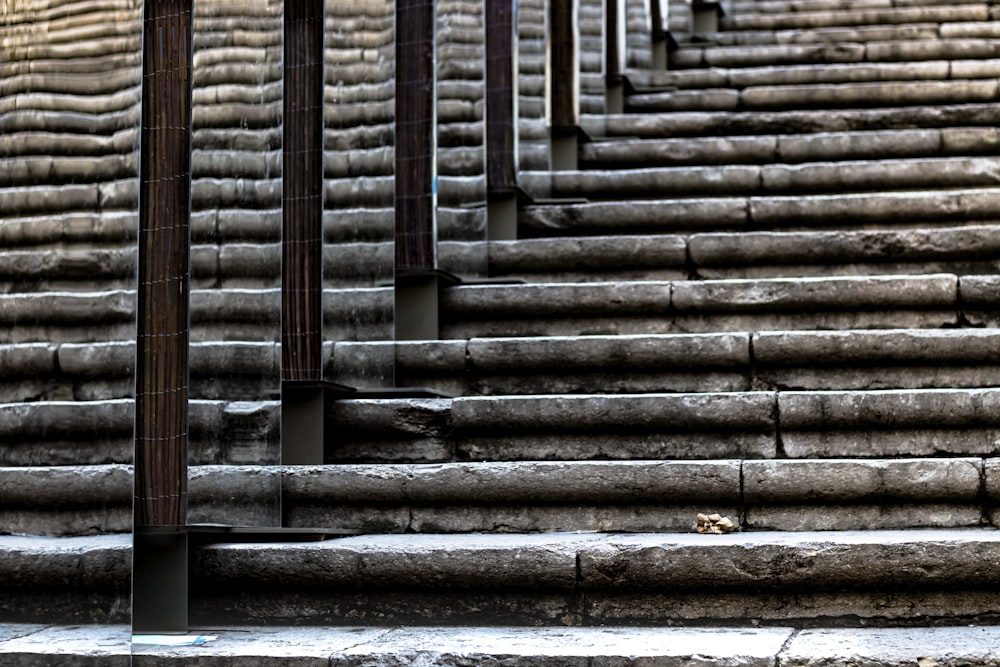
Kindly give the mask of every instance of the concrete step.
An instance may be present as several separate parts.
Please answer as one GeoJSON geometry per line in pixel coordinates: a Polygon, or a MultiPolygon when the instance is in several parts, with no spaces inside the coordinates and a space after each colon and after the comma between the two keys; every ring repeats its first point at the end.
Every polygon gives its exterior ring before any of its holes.
{"type": "Polygon", "coordinates": [[[370,627],[211,626],[192,633],[215,638],[200,646],[172,648],[164,646],[134,644],[129,658],[130,632],[128,626],[55,626],[12,624],[3,626],[0,653],[12,667],[26,667],[43,654],[49,665],[105,665],[115,667],[181,664],[195,659],[207,667],[223,667],[236,659],[262,667],[293,666],[327,662],[346,667],[409,664],[439,665],[480,664],[501,660],[510,667],[628,667],[644,665],[675,667],[695,658],[706,665],[803,667],[824,661],[890,667],[912,665],[917,658],[940,665],[955,659],[973,667],[985,666],[995,659],[998,632],[993,627],[973,625],[909,628],[831,628],[797,629],[786,627],[755,628],[738,626],[644,627],[440,627],[414,626],[402,628],[370,627]]]}

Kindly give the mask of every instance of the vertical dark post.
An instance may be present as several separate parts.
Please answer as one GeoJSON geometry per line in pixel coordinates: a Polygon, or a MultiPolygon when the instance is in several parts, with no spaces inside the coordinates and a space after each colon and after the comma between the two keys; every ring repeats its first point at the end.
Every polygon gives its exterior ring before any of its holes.
{"type": "Polygon", "coordinates": [[[324,70],[324,0],[298,0],[284,4],[283,123],[281,349],[282,406],[281,426],[282,464],[322,464],[325,435],[325,400],[322,386],[323,284],[324,70]]]}
{"type": "Polygon", "coordinates": [[[649,18],[651,42],[651,64],[653,70],[665,70],[668,65],[668,46],[669,42],[668,19],[668,7],[667,0],[650,0],[650,14],[649,18]]]}
{"type": "Polygon", "coordinates": [[[146,0],[143,9],[142,109],[141,114],[135,408],[135,473],[133,577],[133,628],[137,631],[184,631],[187,624],[186,539],[188,411],[189,275],[190,253],[192,0],[146,0]]]}
{"type": "Polygon", "coordinates": [[[487,209],[488,240],[512,240],[517,238],[517,145],[518,93],[516,68],[517,58],[517,0],[484,0],[485,22],[486,137],[487,209]]]}
{"type": "Polygon", "coordinates": [[[623,0],[605,0],[604,11],[604,66],[605,88],[605,112],[611,114],[621,114],[624,109],[624,79],[623,72],[625,64],[625,21],[623,0]]]}
{"type": "Polygon", "coordinates": [[[397,339],[436,339],[438,335],[438,275],[436,261],[436,96],[435,48],[436,18],[435,0],[396,0],[395,175],[395,330],[397,339]]]}
{"type": "Polygon", "coordinates": [[[550,135],[551,148],[550,153],[551,169],[556,170],[575,170],[578,162],[579,112],[579,52],[578,29],[578,0],[549,0],[548,26],[549,38],[546,78],[548,87],[550,135]]]}
{"type": "Polygon", "coordinates": [[[283,380],[320,380],[322,376],[323,138],[323,60],[324,0],[297,0],[284,5],[284,54],[282,224],[282,301],[281,374],[283,380]]]}
{"type": "Polygon", "coordinates": [[[395,267],[397,273],[433,271],[436,267],[435,174],[436,159],[435,31],[436,16],[434,0],[396,0],[396,11],[395,195],[395,267]]]}

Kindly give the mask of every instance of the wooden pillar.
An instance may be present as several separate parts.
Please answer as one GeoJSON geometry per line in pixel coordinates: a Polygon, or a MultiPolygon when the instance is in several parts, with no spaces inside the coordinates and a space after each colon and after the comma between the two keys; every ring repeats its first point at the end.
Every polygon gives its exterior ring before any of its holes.
{"type": "Polygon", "coordinates": [[[668,0],[649,0],[649,25],[651,40],[651,61],[652,69],[665,70],[668,66],[669,38],[669,27],[668,23],[669,13],[668,0]]]}
{"type": "Polygon", "coordinates": [[[281,380],[302,380],[317,381],[322,379],[323,307],[323,196],[324,10],[324,0],[298,0],[284,4],[284,59],[282,205],[281,380]]]}
{"type": "Polygon", "coordinates": [[[428,340],[438,338],[438,297],[440,288],[436,252],[437,241],[436,226],[436,65],[435,51],[436,13],[435,0],[396,0],[395,168],[394,208],[395,212],[395,337],[399,340],[428,340]]]}
{"type": "Polygon", "coordinates": [[[436,267],[436,103],[435,40],[436,16],[434,0],[396,0],[395,194],[395,268],[397,273],[433,271],[436,267]]]}
{"type": "Polygon", "coordinates": [[[518,156],[518,129],[517,38],[517,0],[484,0],[486,99],[485,111],[486,123],[487,222],[489,240],[512,240],[517,238],[518,156]]]}
{"type": "Polygon", "coordinates": [[[548,91],[550,136],[550,162],[552,170],[575,170],[578,164],[579,132],[579,75],[578,0],[549,0],[548,20],[547,25],[549,45],[546,74],[548,91]]]}
{"type": "Polygon", "coordinates": [[[298,0],[284,4],[283,32],[282,244],[281,337],[281,462],[286,465],[318,465],[323,463],[326,434],[326,390],[323,384],[323,241],[324,145],[324,0],[298,0]]]}
{"type": "Polygon", "coordinates": [[[142,104],[141,115],[136,354],[134,524],[133,629],[142,632],[184,631],[187,623],[186,539],[188,412],[188,373],[190,258],[192,0],[145,0],[143,8],[142,104]]]}
{"type": "Polygon", "coordinates": [[[624,70],[626,62],[626,21],[624,0],[605,0],[604,11],[604,52],[605,104],[605,112],[609,114],[621,114],[624,110],[625,87],[624,70]]]}

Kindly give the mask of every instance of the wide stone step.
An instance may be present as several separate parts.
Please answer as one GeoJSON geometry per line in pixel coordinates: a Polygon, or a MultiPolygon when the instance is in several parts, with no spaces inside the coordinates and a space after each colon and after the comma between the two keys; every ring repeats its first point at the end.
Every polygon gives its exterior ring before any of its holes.
{"type": "MultiPolygon", "coordinates": [[[[328,452],[330,463],[631,459],[808,458],[923,456],[985,456],[994,454],[1000,410],[995,388],[674,393],[473,396],[450,399],[356,399],[335,401],[328,416],[338,427],[337,441],[328,452]]],[[[131,400],[33,402],[0,404],[0,429],[6,444],[0,465],[83,465],[131,462],[134,424],[131,400]]],[[[190,401],[189,457],[192,464],[258,464],[270,460],[277,464],[278,402],[190,401]]]]}
{"type": "Polygon", "coordinates": [[[994,28],[991,22],[976,22],[946,23],[924,22],[925,23],[822,27],[813,29],[791,30],[729,31],[723,30],[705,35],[712,43],[725,46],[779,44],[804,44],[822,42],[843,42],[864,43],[909,40],[932,40],[962,37],[983,37],[992,35],[994,28]]]}
{"type": "MultiPolygon", "coordinates": [[[[306,664],[306,660],[326,660],[347,667],[429,661],[439,665],[486,664],[499,659],[511,667],[559,667],[584,664],[594,667],[685,664],[693,657],[707,665],[805,667],[825,660],[892,667],[912,664],[915,655],[943,664],[953,656],[969,665],[986,665],[995,653],[996,631],[991,627],[964,626],[929,628],[888,628],[812,629],[708,627],[670,628],[628,627],[579,628],[410,627],[389,630],[383,629],[238,628],[214,630],[219,639],[195,650],[205,665],[224,665],[232,654],[263,660],[255,656],[287,655],[290,665],[306,664]]],[[[55,629],[27,638],[28,648],[15,642],[13,651],[32,651],[48,642],[77,634],[86,637],[87,629],[59,631],[55,629]]],[[[146,654],[159,660],[179,655],[179,651],[154,647],[137,647],[133,664],[142,667],[146,654]]]]}
{"type": "Polygon", "coordinates": [[[625,139],[586,143],[581,148],[581,163],[588,168],[624,168],[657,167],[674,165],[802,163],[812,161],[825,161],[918,158],[986,153],[995,151],[1000,145],[1000,133],[994,128],[965,127],[934,129],[904,129],[883,131],[833,132],[704,138],[650,139],[625,139]]]}
{"type": "MultiPolygon", "coordinates": [[[[13,536],[0,536],[0,624],[0,639],[12,639],[7,623],[31,623],[85,625],[91,624],[128,623],[130,616],[131,574],[131,535],[103,535],[71,537],[13,536]]],[[[7,655],[0,648],[0,661],[7,662],[7,655]]],[[[43,658],[42,664],[53,664],[43,658]]]]}
{"type": "Polygon", "coordinates": [[[281,665],[295,666],[330,662],[346,667],[413,663],[442,665],[483,664],[501,660],[510,667],[560,667],[582,665],[593,667],[639,667],[645,665],[680,665],[695,658],[704,664],[737,667],[806,667],[826,661],[884,667],[901,667],[915,663],[915,656],[941,665],[955,659],[973,667],[986,666],[994,659],[998,634],[995,628],[975,625],[903,628],[812,628],[716,626],[664,627],[498,627],[482,626],[385,628],[381,627],[214,626],[203,635],[216,638],[201,646],[177,648],[133,643],[129,657],[130,631],[128,625],[52,626],[22,624],[5,624],[0,639],[0,654],[13,667],[29,667],[42,655],[51,664],[85,664],[92,659],[110,667],[147,666],[180,663],[194,658],[207,667],[231,665],[233,657],[262,666],[281,665]]]}
{"type": "MultiPolygon", "coordinates": [[[[965,276],[961,281],[970,285],[969,295],[961,294],[959,277],[953,274],[821,277],[758,279],[460,285],[445,290],[441,299],[441,338],[655,333],[838,328],[935,328],[960,324],[963,310],[981,310],[986,318],[993,310],[988,301],[996,276],[965,276]]],[[[0,295],[0,322],[9,325],[0,344],[39,342],[61,343],[122,341],[134,338],[134,293],[124,290],[102,292],[26,293],[0,295]]],[[[192,341],[275,341],[278,335],[279,289],[195,290],[191,291],[192,341]]],[[[326,290],[324,318],[328,340],[383,340],[392,329],[392,288],[326,290]]]]}
{"type": "Polygon", "coordinates": [[[965,189],[1000,185],[1000,158],[983,156],[928,158],[858,160],[830,162],[807,162],[798,164],[722,165],[605,170],[561,171],[550,173],[526,172],[520,177],[526,187],[541,190],[548,183],[554,196],[566,198],[633,200],[649,197],[718,196],[772,193],[776,194],[879,191],[965,189]]]}
{"type": "MultiPolygon", "coordinates": [[[[967,458],[851,459],[668,461],[596,461],[295,466],[191,466],[188,471],[188,522],[247,526],[285,525],[373,533],[529,533],[565,531],[692,533],[700,513],[725,515],[737,529],[798,531],[976,527],[993,516],[1000,492],[1000,458],[967,458]]],[[[0,468],[0,533],[60,536],[130,532],[133,476],[129,465],[0,468]]]]}
{"type": "Polygon", "coordinates": [[[996,76],[1000,63],[997,59],[974,59],[970,60],[928,60],[912,62],[845,63],[825,63],[817,65],[795,65],[743,67],[714,67],[707,69],[673,70],[662,71],[628,70],[629,80],[639,89],[675,89],[731,88],[740,89],[752,86],[811,85],[826,83],[856,83],[886,81],[932,81],[989,79],[996,76]]]}
{"type": "Polygon", "coordinates": [[[991,80],[953,80],[949,81],[888,81],[853,83],[803,84],[776,86],[750,86],[741,90],[725,89],[686,90],[632,95],[626,100],[626,109],[631,112],[686,111],[699,110],[726,111],[766,109],[779,110],[814,108],[830,109],[860,107],[950,104],[987,102],[997,98],[998,84],[991,80]]]}
{"type": "Polygon", "coordinates": [[[660,199],[578,203],[529,207],[520,212],[519,223],[524,236],[546,237],[550,236],[625,233],[643,234],[690,231],[840,228],[848,231],[880,226],[911,228],[994,221],[1000,213],[1000,190],[980,188],[974,189],[909,192],[879,192],[814,195],[807,197],[793,195],[660,199]]]}
{"type": "Polygon", "coordinates": [[[601,625],[749,620],[814,624],[818,619],[843,618],[882,623],[913,622],[913,605],[919,605],[922,622],[961,616],[971,621],[993,613],[991,591],[1000,577],[994,564],[1000,538],[995,530],[873,531],[829,533],[750,533],[725,535],[607,534],[361,536],[315,543],[216,545],[199,550],[191,567],[194,623],[247,622],[329,624],[374,624],[453,623],[560,625],[601,625]]]}
{"type": "MultiPolygon", "coordinates": [[[[309,467],[194,466],[189,469],[188,522],[247,526],[276,524],[280,502],[284,525],[377,533],[528,533],[557,531],[692,532],[699,513],[727,515],[742,530],[847,530],[934,527],[974,527],[991,514],[998,499],[1000,459],[943,458],[902,460],[690,461],[543,462],[333,465],[309,467]]],[[[81,466],[0,468],[0,534],[74,535],[131,531],[132,468],[120,465],[81,466]]]]}
{"type": "Polygon", "coordinates": [[[797,4],[789,7],[789,12],[745,12],[726,15],[720,23],[720,28],[727,30],[765,30],[804,29],[839,26],[959,22],[982,22],[991,20],[990,5],[986,2],[957,2],[931,5],[876,7],[872,8],[843,7],[842,4],[830,3],[828,9],[808,5],[801,7],[797,4]]]}
{"type": "Polygon", "coordinates": [[[445,316],[441,337],[573,335],[837,328],[938,327],[957,323],[959,316],[958,280],[953,275],[865,277],[698,281],[489,286],[459,286],[446,291],[442,300],[445,316]]]}
{"type": "MultiPolygon", "coordinates": [[[[598,119],[608,137],[658,138],[753,135],[828,132],[845,132],[929,128],[970,127],[988,127],[1000,121],[1000,113],[995,105],[967,104],[963,105],[920,106],[862,109],[806,110],[738,112],[678,112],[651,114],[634,114],[612,115],[598,119]]],[[[591,117],[583,116],[584,125],[592,121],[591,117]]]]}
{"type": "MultiPolygon", "coordinates": [[[[762,332],[490,338],[429,342],[327,342],[323,350],[325,376],[350,386],[369,386],[378,360],[395,359],[395,382],[398,386],[429,387],[455,395],[747,391],[753,388],[843,389],[961,387],[986,387],[1000,385],[1000,362],[994,350],[1000,341],[994,328],[762,332]]],[[[7,403],[66,400],[95,401],[130,398],[134,392],[134,344],[130,342],[105,343],[34,343],[0,345],[0,357],[6,371],[0,390],[0,401],[7,403]]],[[[275,342],[192,342],[190,396],[195,399],[255,401],[276,391],[280,350],[275,342]]]]}
{"type": "Polygon", "coordinates": [[[761,66],[836,63],[919,62],[928,60],[993,59],[999,54],[995,39],[966,38],[968,39],[914,40],[858,43],[850,42],[731,46],[708,46],[675,51],[671,57],[671,66],[677,68],[761,66]]]}

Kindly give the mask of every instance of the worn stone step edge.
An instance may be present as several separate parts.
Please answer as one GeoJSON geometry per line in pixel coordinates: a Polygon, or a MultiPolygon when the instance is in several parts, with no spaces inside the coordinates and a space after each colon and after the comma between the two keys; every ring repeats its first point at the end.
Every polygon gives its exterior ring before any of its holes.
{"type": "Polygon", "coordinates": [[[980,126],[986,127],[997,124],[1000,114],[995,105],[973,104],[959,104],[863,109],[768,111],[740,112],[680,112],[649,114],[625,114],[600,117],[582,116],[581,123],[600,131],[597,136],[640,138],[661,138],[779,134],[823,132],[866,131],[893,129],[934,128],[980,126]]]}
{"type": "MultiPolygon", "coordinates": [[[[359,376],[367,361],[386,355],[393,357],[402,375],[440,375],[545,374],[553,370],[639,373],[650,372],[732,370],[737,372],[800,365],[836,366],[952,364],[1000,365],[1000,329],[976,328],[935,330],[917,329],[880,330],[740,332],[703,334],[604,335],[498,338],[474,338],[466,340],[409,342],[327,342],[323,347],[324,366],[329,374],[336,371],[349,378],[353,367],[359,376]]],[[[98,344],[48,343],[0,345],[0,354],[10,378],[55,377],[61,373],[78,379],[131,377],[135,355],[135,343],[124,341],[98,344]]],[[[208,343],[194,342],[191,346],[191,368],[193,377],[258,376],[262,379],[277,377],[278,343],[233,341],[208,343]]]]}
{"type": "Polygon", "coordinates": [[[217,637],[203,646],[175,648],[133,644],[129,626],[54,626],[7,624],[0,627],[0,653],[12,667],[29,667],[43,655],[50,665],[103,665],[118,667],[177,664],[196,659],[207,667],[229,665],[234,659],[259,667],[317,664],[353,667],[415,663],[440,665],[480,664],[502,659],[510,667],[623,667],[627,666],[682,667],[695,658],[707,665],[738,667],[806,667],[822,663],[865,664],[874,667],[908,667],[916,662],[943,664],[958,660],[973,667],[984,667],[996,661],[1000,631],[990,626],[962,625],[904,628],[815,628],[811,629],[698,626],[679,628],[658,627],[550,628],[516,627],[304,627],[242,626],[194,628],[191,633],[217,637]]]}
{"type": "Polygon", "coordinates": [[[674,70],[661,71],[629,69],[626,74],[636,87],[642,89],[677,89],[694,90],[706,88],[729,88],[740,89],[751,86],[863,82],[884,81],[944,81],[952,78],[969,80],[995,77],[1000,66],[1000,59],[972,59],[912,61],[908,62],[846,63],[763,65],[748,67],[714,67],[706,69],[674,70]]]}
{"type": "Polygon", "coordinates": [[[853,83],[795,84],[787,85],[751,86],[741,89],[705,89],[635,94],[625,101],[626,111],[636,113],[711,110],[715,111],[762,110],[784,110],[818,108],[826,109],[889,106],[979,103],[996,99],[998,90],[996,82],[989,80],[950,80],[946,81],[888,81],[853,83]]]}
{"type": "MultiPolygon", "coordinates": [[[[277,523],[279,496],[283,525],[345,529],[369,533],[540,532],[576,530],[627,532],[689,532],[695,528],[697,513],[724,513],[745,530],[847,530],[928,527],[975,527],[992,520],[1000,494],[1000,458],[960,458],[864,460],[836,459],[754,461],[484,462],[440,464],[369,464],[298,467],[256,466],[193,466],[188,469],[188,522],[246,526],[277,523]]],[[[0,534],[65,535],[131,531],[132,467],[120,465],[0,468],[0,534]]]]}
{"type": "Polygon", "coordinates": [[[678,198],[575,203],[527,207],[519,213],[519,225],[525,237],[548,237],[566,235],[606,235],[612,233],[648,233],[654,230],[664,231],[734,229],[761,230],[786,228],[805,229],[820,227],[848,229],[862,229],[871,225],[894,225],[924,228],[930,224],[955,223],[985,224],[1000,219],[1000,189],[986,187],[953,190],[897,191],[802,195],[761,195],[678,198]]]}
{"type": "MultiPolygon", "coordinates": [[[[679,280],[695,274],[707,278],[766,277],[726,275],[741,270],[793,275],[941,272],[949,262],[962,267],[984,266],[984,272],[994,272],[999,240],[996,224],[890,231],[746,232],[741,234],[635,235],[527,239],[499,242],[439,242],[439,265],[474,282],[487,265],[491,274],[542,282],[594,282],[614,277],[620,280],[679,280]]],[[[108,289],[126,288],[135,281],[135,248],[131,247],[95,249],[0,251],[0,274],[16,285],[16,292],[92,290],[103,280],[108,289]]],[[[280,244],[228,243],[191,246],[192,287],[263,288],[277,286],[280,275],[280,244]]],[[[325,285],[329,288],[371,286],[392,276],[393,246],[391,242],[330,244],[324,247],[325,285]]]]}
{"type": "Polygon", "coordinates": [[[884,24],[963,22],[976,22],[991,20],[990,7],[985,3],[966,2],[959,4],[897,6],[878,8],[831,8],[827,10],[820,10],[807,7],[802,10],[785,13],[743,13],[724,16],[719,27],[728,30],[763,30],[802,29],[838,26],[884,24]]]}
{"type": "Polygon", "coordinates": [[[587,143],[581,146],[580,162],[588,168],[659,167],[675,164],[692,165],[708,164],[773,163],[793,164],[809,162],[898,158],[923,158],[940,155],[971,155],[993,151],[1000,147],[1000,133],[994,128],[957,127],[953,128],[908,129],[873,131],[734,136],[725,138],[625,139],[587,143]]]}
{"type": "MultiPolygon", "coordinates": [[[[989,456],[995,454],[998,429],[994,388],[923,389],[614,394],[512,395],[482,398],[338,401],[328,416],[341,427],[340,437],[327,453],[329,463],[420,463],[471,461],[635,459],[700,460],[719,458],[855,458],[957,456],[989,456]]],[[[134,443],[131,400],[79,402],[32,402],[0,405],[0,421],[8,446],[0,453],[2,465],[84,465],[131,461],[134,443]]],[[[275,401],[190,401],[189,459],[194,464],[252,464],[278,456],[278,405],[275,401]]]]}
{"type": "Polygon", "coordinates": [[[808,162],[799,164],[723,165],[545,172],[522,172],[519,180],[529,192],[543,191],[548,187],[553,196],[570,199],[588,198],[592,200],[683,197],[686,193],[691,197],[754,195],[779,195],[876,192],[915,190],[922,192],[997,187],[1000,183],[1000,159],[991,156],[963,157],[858,160],[829,162],[808,162]]]}
{"type": "Polygon", "coordinates": [[[821,42],[859,43],[870,42],[891,42],[921,40],[993,38],[998,34],[994,21],[966,21],[960,22],[895,24],[820,27],[809,29],[749,30],[723,30],[702,36],[715,44],[729,46],[741,46],[775,44],[803,44],[821,42]]]}
{"type": "MultiPolygon", "coordinates": [[[[977,328],[956,329],[849,330],[833,332],[777,331],[688,334],[605,335],[491,338],[430,342],[327,342],[323,348],[324,376],[346,385],[364,387],[373,384],[372,371],[394,359],[397,386],[429,386],[453,395],[704,392],[747,391],[754,389],[914,389],[991,387],[1000,384],[1000,362],[997,329],[977,328]]],[[[0,402],[69,400],[88,401],[127,398],[133,395],[134,344],[126,341],[107,343],[37,343],[0,345],[0,357],[7,372],[0,386],[0,402]]],[[[279,354],[276,343],[192,342],[190,398],[194,399],[258,400],[271,392],[278,376],[279,354]]]]}
{"type": "MultiPolygon", "coordinates": [[[[722,535],[561,533],[530,535],[441,535],[429,534],[356,536],[319,542],[224,544],[205,547],[194,557],[192,576],[202,586],[241,585],[252,581],[263,590],[271,586],[361,587],[416,586],[422,589],[517,589],[526,585],[552,590],[618,591],[653,589],[680,591],[804,588],[812,590],[826,586],[880,590],[911,587],[988,587],[1000,581],[994,555],[1000,548],[1000,533],[991,529],[954,530],[844,531],[802,533],[748,532],[722,535]],[[745,564],[737,569],[724,566],[729,561],[745,564]],[[931,563],[949,562],[948,568],[931,567],[931,563]],[[303,558],[313,567],[303,568],[303,558]]],[[[53,569],[71,568],[82,585],[107,585],[129,575],[130,534],[65,538],[0,536],[2,567],[20,569],[19,586],[51,586],[53,569]],[[95,559],[102,567],[79,569],[81,559],[95,559]]]]}
{"type": "MultiPolygon", "coordinates": [[[[958,309],[964,306],[980,305],[975,289],[988,289],[997,276],[957,276],[953,274],[930,274],[718,280],[630,281],[461,285],[448,288],[442,296],[442,306],[449,319],[498,319],[528,316],[555,318],[573,316],[629,314],[662,316],[671,313],[796,311],[805,308],[831,310],[958,309]]],[[[115,323],[133,320],[135,295],[130,289],[98,292],[24,293],[0,295],[0,303],[4,303],[2,322],[13,326],[72,325],[81,321],[115,323]]],[[[191,294],[192,324],[266,321],[268,313],[277,313],[280,289],[248,289],[193,290],[191,294]]],[[[336,320],[340,312],[377,309],[391,288],[329,289],[325,318],[336,320]]]]}

